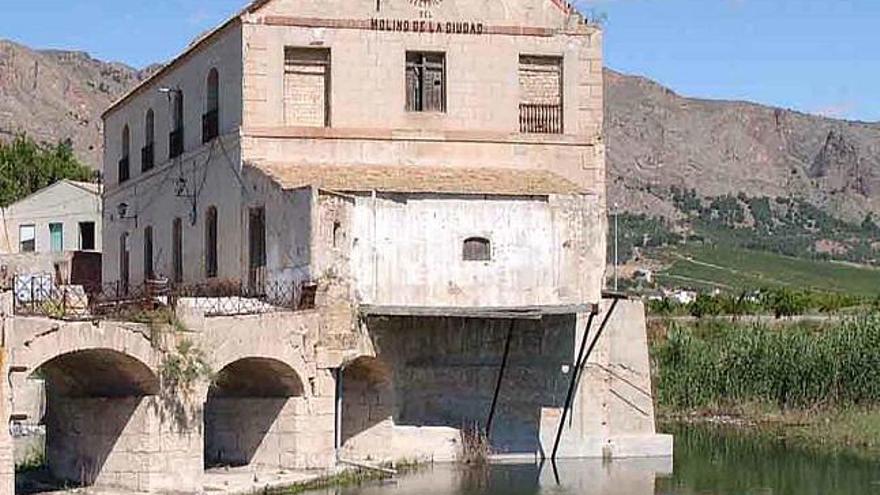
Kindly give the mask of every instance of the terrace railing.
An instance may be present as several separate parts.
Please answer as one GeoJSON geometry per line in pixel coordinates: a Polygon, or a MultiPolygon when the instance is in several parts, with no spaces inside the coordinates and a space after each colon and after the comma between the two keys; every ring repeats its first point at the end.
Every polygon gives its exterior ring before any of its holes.
{"type": "Polygon", "coordinates": [[[252,288],[245,284],[230,281],[201,284],[173,285],[166,281],[151,281],[141,285],[106,284],[97,286],[56,285],[52,276],[48,275],[15,276],[13,286],[15,314],[21,316],[34,316],[65,320],[126,319],[146,311],[183,306],[201,311],[207,316],[227,316],[260,314],[311,309],[315,306],[316,285],[309,283],[299,283],[284,281],[262,283],[259,288],[252,288]]]}

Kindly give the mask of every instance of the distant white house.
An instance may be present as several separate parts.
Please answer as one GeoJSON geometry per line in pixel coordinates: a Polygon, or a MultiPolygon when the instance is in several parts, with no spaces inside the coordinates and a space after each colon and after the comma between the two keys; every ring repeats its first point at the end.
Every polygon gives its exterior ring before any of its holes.
{"type": "Polygon", "coordinates": [[[101,222],[102,212],[101,185],[67,180],[62,180],[31,195],[5,208],[0,209],[2,228],[0,232],[0,254],[47,253],[58,253],[76,251],[89,251],[100,252],[102,248],[101,222]]]}

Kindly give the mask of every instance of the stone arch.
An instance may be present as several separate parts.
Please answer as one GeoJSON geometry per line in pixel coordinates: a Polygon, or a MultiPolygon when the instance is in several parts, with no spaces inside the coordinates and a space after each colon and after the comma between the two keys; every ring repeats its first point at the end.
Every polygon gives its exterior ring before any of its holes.
{"type": "Polygon", "coordinates": [[[154,412],[150,407],[160,391],[160,381],[157,373],[143,361],[120,350],[96,347],[62,352],[40,364],[32,373],[45,380],[46,394],[46,406],[42,421],[46,428],[46,462],[50,473],[56,480],[85,486],[94,485],[136,490],[141,488],[139,476],[133,467],[132,459],[139,456],[138,465],[148,465],[150,454],[143,452],[137,443],[151,423],[154,412]]]}
{"type": "Polygon", "coordinates": [[[208,392],[204,413],[205,428],[204,453],[206,467],[231,466],[252,466],[256,468],[300,468],[297,440],[297,416],[305,407],[305,389],[300,373],[285,361],[267,357],[243,357],[227,364],[221,368],[208,392]]]}
{"type": "Polygon", "coordinates": [[[343,450],[347,456],[358,458],[382,456],[382,447],[391,445],[393,432],[394,392],[392,380],[392,371],[389,365],[376,357],[362,356],[346,364],[342,371],[342,425],[341,438],[343,450]]]}

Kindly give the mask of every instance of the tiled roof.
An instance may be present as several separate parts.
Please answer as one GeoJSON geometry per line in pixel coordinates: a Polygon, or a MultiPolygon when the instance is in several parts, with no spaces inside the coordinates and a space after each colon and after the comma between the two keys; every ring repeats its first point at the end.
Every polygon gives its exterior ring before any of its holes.
{"type": "Polygon", "coordinates": [[[526,170],[499,168],[471,168],[407,166],[341,166],[307,165],[253,164],[257,168],[262,170],[285,189],[293,189],[310,186],[337,191],[378,191],[383,192],[516,195],[584,194],[585,190],[573,182],[549,171],[543,170],[526,170]]]}

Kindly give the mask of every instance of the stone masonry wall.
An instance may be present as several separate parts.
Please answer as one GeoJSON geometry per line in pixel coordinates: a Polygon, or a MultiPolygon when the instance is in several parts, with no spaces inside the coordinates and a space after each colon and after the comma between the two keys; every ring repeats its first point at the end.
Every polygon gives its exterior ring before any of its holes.
{"type": "Polygon", "coordinates": [[[252,466],[257,468],[296,469],[322,468],[327,467],[328,447],[331,451],[334,423],[332,414],[310,414],[315,412],[306,399],[299,397],[289,398],[210,398],[205,407],[205,448],[208,465],[252,466]]]}

